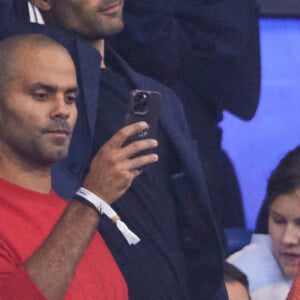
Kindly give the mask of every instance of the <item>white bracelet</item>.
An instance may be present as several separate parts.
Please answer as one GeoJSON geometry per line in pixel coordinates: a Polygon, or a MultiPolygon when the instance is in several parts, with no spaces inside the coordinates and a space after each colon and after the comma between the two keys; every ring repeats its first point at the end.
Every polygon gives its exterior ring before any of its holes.
{"type": "Polygon", "coordinates": [[[103,213],[102,204],[105,201],[101,199],[101,198],[97,196],[93,193],[86,189],[82,187],[76,192],[76,196],[77,195],[81,197],[82,197],[93,205],[97,211],[101,214],[103,213]]]}
{"type": "Polygon", "coordinates": [[[82,197],[86,200],[91,203],[100,214],[104,214],[112,220],[116,225],[119,230],[130,245],[133,244],[137,244],[140,240],[140,238],[133,232],[128,228],[126,224],[122,221],[118,215],[110,205],[102,199],[95,194],[83,187],[81,187],[75,194],[81,197],[82,197]]]}

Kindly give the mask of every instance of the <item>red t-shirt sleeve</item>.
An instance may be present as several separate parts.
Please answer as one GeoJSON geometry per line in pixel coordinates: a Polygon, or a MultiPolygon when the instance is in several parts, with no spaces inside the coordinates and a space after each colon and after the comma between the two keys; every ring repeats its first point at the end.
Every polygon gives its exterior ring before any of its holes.
{"type": "Polygon", "coordinates": [[[31,299],[40,300],[47,300],[43,294],[39,290],[32,280],[17,256],[13,250],[4,242],[0,239],[0,300],[27,300],[31,299]]]}
{"type": "Polygon", "coordinates": [[[48,300],[39,290],[30,277],[22,265],[16,271],[12,273],[6,274],[0,273],[0,300],[26,300],[30,299],[41,300],[48,300]]]}

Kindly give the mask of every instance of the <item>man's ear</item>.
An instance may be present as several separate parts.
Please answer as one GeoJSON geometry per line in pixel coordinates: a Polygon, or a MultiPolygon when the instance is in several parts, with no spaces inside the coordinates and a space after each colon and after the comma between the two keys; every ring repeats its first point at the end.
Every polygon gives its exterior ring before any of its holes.
{"type": "Polygon", "coordinates": [[[41,12],[45,11],[49,11],[51,8],[51,0],[30,0],[30,2],[38,8],[41,12]]]}

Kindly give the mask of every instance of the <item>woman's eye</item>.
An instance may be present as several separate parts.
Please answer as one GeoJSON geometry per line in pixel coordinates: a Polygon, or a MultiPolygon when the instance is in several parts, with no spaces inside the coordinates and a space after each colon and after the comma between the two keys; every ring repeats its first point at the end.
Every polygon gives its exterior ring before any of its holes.
{"type": "Polygon", "coordinates": [[[273,222],[280,225],[281,224],[285,224],[286,223],[285,219],[284,219],[277,217],[273,217],[273,222]]]}

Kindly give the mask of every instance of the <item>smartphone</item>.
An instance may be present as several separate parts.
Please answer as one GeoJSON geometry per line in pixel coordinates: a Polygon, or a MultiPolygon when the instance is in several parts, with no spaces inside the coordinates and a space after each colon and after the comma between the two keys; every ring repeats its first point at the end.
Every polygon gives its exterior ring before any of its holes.
{"type": "Polygon", "coordinates": [[[158,122],[160,111],[161,100],[162,98],[160,93],[155,91],[141,90],[134,90],[130,92],[130,99],[128,111],[125,117],[124,125],[128,125],[136,122],[143,121],[147,122],[149,126],[148,128],[139,132],[127,140],[125,144],[128,144],[134,141],[143,139],[152,138],[156,138],[156,134],[158,122]]]}

